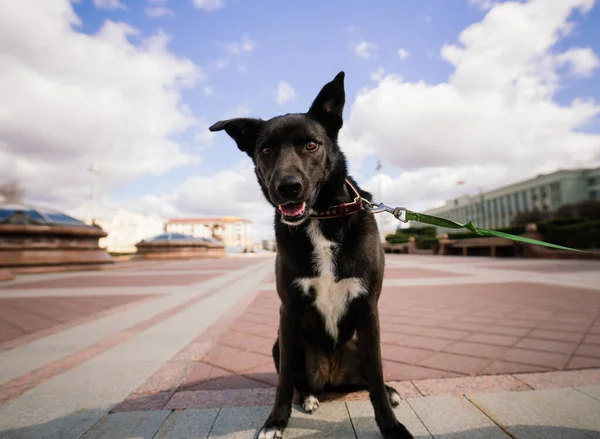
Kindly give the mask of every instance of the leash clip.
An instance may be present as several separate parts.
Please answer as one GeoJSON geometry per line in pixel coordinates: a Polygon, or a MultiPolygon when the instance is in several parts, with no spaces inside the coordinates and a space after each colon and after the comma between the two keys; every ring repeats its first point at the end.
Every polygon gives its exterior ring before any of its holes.
{"type": "Polygon", "coordinates": [[[388,206],[382,203],[375,204],[366,199],[362,198],[364,205],[364,209],[372,213],[377,213],[386,212],[392,214],[397,219],[402,222],[407,223],[406,213],[407,209],[403,207],[396,207],[396,208],[388,206]]]}

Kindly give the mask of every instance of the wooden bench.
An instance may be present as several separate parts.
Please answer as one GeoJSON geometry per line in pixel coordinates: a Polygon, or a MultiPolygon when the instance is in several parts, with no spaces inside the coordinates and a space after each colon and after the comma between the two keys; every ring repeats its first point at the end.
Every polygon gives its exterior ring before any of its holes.
{"type": "Polygon", "coordinates": [[[493,257],[497,256],[498,252],[498,248],[514,249],[514,253],[517,253],[519,245],[512,241],[507,239],[494,237],[483,237],[479,238],[457,239],[440,239],[440,254],[446,255],[455,254],[461,254],[468,257],[470,249],[489,249],[489,255],[493,257]],[[451,251],[455,249],[460,251],[451,251]]]}

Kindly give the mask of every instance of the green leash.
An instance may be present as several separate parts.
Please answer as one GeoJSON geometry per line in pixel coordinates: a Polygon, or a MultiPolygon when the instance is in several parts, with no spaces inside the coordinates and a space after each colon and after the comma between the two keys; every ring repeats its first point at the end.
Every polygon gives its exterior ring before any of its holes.
{"type": "Polygon", "coordinates": [[[365,199],[362,199],[366,210],[375,213],[386,212],[390,213],[402,222],[415,221],[430,225],[454,229],[466,229],[480,236],[490,236],[503,238],[515,241],[558,249],[600,256],[600,253],[570,248],[525,237],[510,234],[493,230],[478,228],[470,221],[464,224],[462,224],[446,219],[430,215],[415,212],[402,207],[398,207],[394,208],[387,206],[382,203],[374,204],[365,199]]]}

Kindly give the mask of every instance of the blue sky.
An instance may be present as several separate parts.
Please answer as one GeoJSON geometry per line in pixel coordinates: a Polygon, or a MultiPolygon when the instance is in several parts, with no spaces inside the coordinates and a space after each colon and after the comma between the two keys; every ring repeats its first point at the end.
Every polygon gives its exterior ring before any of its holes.
{"type": "MultiPolygon", "coordinates": [[[[372,82],[369,75],[382,66],[387,73],[399,73],[408,81],[423,81],[433,84],[446,81],[453,68],[438,55],[443,43],[455,43],[459,32],[488,13],[462,0],[444,1],[384,1],[369,3],[362,1],[318,1],[286,2],[271,0],[256,1],[251,4],[241,1],[230,1],[219,9],[208,11],[197,8],[189,1],[171,1],[163,5],[173,11],[173,16],[158,18],[149,17],[144,10],[149,6],[143,2],[123,1],[127,9],[99,9],[89,0],[73,4],[83,21],[81,31],[95,34],[106,19],[128,22],[144,34],[151,34],[161,29],[173,36],[168,48],[176,54],[188,58],[205,69],[213,94],[205,97],[202,85],[185,93],[184,100],[195,114],[211,123],[222,118],[226,112],[241,105],[249,109],[250,115],[265,118],[287,112],[305,111],[321,86],[341,70],[346,71],[347,102],[351,103],[358,90],[372,82]],[[250,38],[254,46],[251,51],[231,56],[227,66],[218,69],[216,63],[227,56],[223,46],[240,40],[244,37],[250,38]],[[292,84],[298,98],[281,106],[273,101],[274,89],[280,79],[292,84]],[[355,55],[354,46],[363,39],[378,45],[375,57],[365,59],[355,55]],[[404,62],[397,53],[401,47],[411,53],[404,62]],[[245,66],[245,71],[239,72],[239,66],[245,66]]],[[[202,173],[213,173],[229,167],[237,152],[233,143],[227,136],[216,136],[213,145],[202,151],[202,163],[197,166],[177,168],[159,177],[145,177],[131,183],[114,195],[126,198],[178,185],[201,168],[202,173]]],[[[555,46],[558,50],[574,45],[588,46],[600,51],[600,9],[595,7],[591,13],[577,17],[578,29],[569,39],[555,46]]],[[[568,84],[555,98],[564,104],[582,93],[598,98],[600,94],[600,78],[596,76],[568,84]]],[[[376,159],[372,158],[364,163],[364,177],[370,176],[376,159]]],[[[189,141],[189,134],[176,137],[189,141]]]]}
{"type": "Polygon", "coordinates": [[[263,200],[248,159],[223,132],[210,136],[208,125],[234,114],[268,118],[282,113],[306,111],[321,87],[342,70],[346,72],[346,105],[340,143],[360,184],[389,203],[425,210],[457,196],[490,189],[564,167],[600,166],[600,8],[594,0],[497,0],[349,1],[131,0],[22,0],[0,3],[0,48],[6,53],[4,74],[0,79],[0,129],[0,176],[22,182],[30,200],[84,216],[112,217],[117,210],[143,216],[239,215],[253,220],[261,238],[272,232],[272,213],[263,200]],[[87,169],[93,161],[101,171],[98,181],[101,206],[91,207],[91,176],[87,169]],[[374,172],[378,158],[385,165],[380,176],[374,172]]]}

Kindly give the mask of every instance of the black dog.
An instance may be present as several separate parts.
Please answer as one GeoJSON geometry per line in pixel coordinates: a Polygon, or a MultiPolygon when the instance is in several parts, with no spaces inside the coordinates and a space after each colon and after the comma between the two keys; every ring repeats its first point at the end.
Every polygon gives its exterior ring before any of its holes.
{"type": "Polygon", "coordinates": [[[347,391],[368,389],[377,424],[385,438],[406,439],[414,438],[396,418],[392,408],[400,403],[398,392],[384,384],[381,359],[379,319],[377,306],[384,274],[384,254],[373,214],[362,209],[362,199],[371,200],[371,194],[360,189],[347,173],[346,160],[336,141],[343,122],[342,114],[345,101],[344,72],[340,72],[335,79],[324,86],[307,113],[282,115],[269,120],[242,118],[220,121],[209,127],[211,131],[225,130],[235,141],[240,150],[252,157],[257,178],[265,197],[275,208],[275,230],[277,246],[276,271],[277,290],[281,301],[278,336],[272,351],[278,375],[278,383],[273,408],[259,435],[260,439],[281,438],[290,418],[294,389],[298,392],[303,408],[311,414],[320,406],[316,395],[324,391],[347,391]]]}

